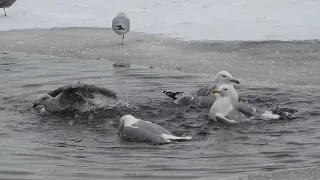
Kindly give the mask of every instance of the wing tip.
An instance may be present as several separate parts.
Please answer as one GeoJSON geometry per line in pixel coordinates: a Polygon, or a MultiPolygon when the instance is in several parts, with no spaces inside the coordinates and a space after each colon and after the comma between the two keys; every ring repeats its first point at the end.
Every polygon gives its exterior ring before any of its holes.
{"type": "Polygon", "coordinates": [[[183,92],[173,92],[166,90],[162,90],[162,94],[163,93],[169,97],[175,100],[178,99],[177,96],[178,95],[183,94],[183,92]]]}

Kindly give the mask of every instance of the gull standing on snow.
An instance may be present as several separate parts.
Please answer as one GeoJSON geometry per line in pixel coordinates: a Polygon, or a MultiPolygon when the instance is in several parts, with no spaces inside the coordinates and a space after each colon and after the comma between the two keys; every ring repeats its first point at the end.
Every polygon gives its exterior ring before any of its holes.
{"type": "Polygon", "coordinates": [[[149,122],[150,121],[144,121],[140,119],[136,119],[134,116],[130,115],[125,115],[120,118],[118,135],[124,140],[127,141],[142,142],[146,142],[154,144],[159,144],[168,143],[174,141],[190,140],[193,138],[188,136],[184,137],[178,137],[171,134],[168,130],[161,126],[157,124],[149,122]]]}
{"type": "Polygon", "coordinates": [[[5,8],[7,8],[11,7],[16,0],[0,0],[0,8],[3,8],[4,9],[4,13],[6,17],[7,16],[5,8]]]}
{"type": "Polygon", "coordinates": [[[46,111],[54,112],[68,110],[76,110],[80,112],[85,112],[89,106],[94,103],[89,100],[94,98],[95,94],[100,94],[108,98],[117,99],[116,93],[106,88],[98,87],[93,85],[89,85],[81,83],[72,84],[63,86],[55,90],[51,91],[46,94],[39,95],[37,99],[33,104],[33,109],[39,105],[43,105],[46,111]]]}
{"type": "Polygon", "coordinates": [[[236,124],[242,121],[248,120],[249,119],[264,120],[279,119],[280,115],[274,114],[270,111],[260,108],[250,104],[238,102],[232,102],[232,92],[233,86],[231,86],[227,84],[221,86],[217,89],[212,91],[212,93],[216,94],[220,94],[220,96],[217,96],[217,100],[213,103],[212,107],[210,108],[209,117],[215,120],[228,124],[236,124]]]}
{"type": "MultiPolygon", "coordinates": [[[[219,87],[224,84],[229,84],[233,87],[232,83],[240,84],[239,80],[234,79],[232,75],[228,72],[226,71],[222,71],[218,73],[215,77],[212,85],[208,85],[200,89],[193,93],[176,92],[166,91],[168,90],[161,91],[168,96],[173,99],[175,104],[184,105],[195,105],[201,107],[210,107],[214,103],[217,98],[218,94],[215,94],[213,97],[211,92],[219,87]]],[[[238,95],[237,91],[233,88],[231,89],[232,93],[232,101],[237,102],[238,102],[238,95]]]]}
{"type": "Polygon", "coordinates": [[[130,21],[128,17],[127,17],[125,13],[121,12],[112,20],[112,30],[115,31],[116,34],[121,35],[122,35],[122,41],[121,45],[123,45],[124,37],[124,35],[130,31],[130,21]]]}

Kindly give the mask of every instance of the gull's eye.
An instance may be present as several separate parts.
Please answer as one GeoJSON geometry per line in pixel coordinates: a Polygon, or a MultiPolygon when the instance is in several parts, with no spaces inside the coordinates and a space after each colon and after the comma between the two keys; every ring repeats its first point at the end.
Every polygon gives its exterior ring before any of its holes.
{"type": "Polygon", "coordinates": [[[229,89],[225,88],[224,91],[225,89],[225,91],[229,89]]]}
{"type": "Polygon", "coordinates": [[[222,75],[222,77],[227,77],[224,75],[222,75]]]}

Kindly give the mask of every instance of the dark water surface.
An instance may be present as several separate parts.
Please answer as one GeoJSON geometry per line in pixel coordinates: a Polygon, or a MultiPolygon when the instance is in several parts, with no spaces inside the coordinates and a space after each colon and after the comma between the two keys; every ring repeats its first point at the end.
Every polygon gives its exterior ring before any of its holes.
{"type": "MultiPolygon", "coordinates": [[[[234,126],[229,126],[209,121],[206,115],[208,110],[174,105],[160,90],[167,89],[185,91],[192,91],[211,82],[214,73],[206,73],[209,69],[203,65],[204,72],[191,72],[187,69],[178,71],[160,65],[153,68],[136,65],[126,68],[113,68],[113,63],[107,60],[84,57],[80,59],[65,54],[60,57],[36,54],[50,54],[52,51],[30,46],[16,47],[14,41],[5,40],[6,46],[1,46],[0,63],[0,98],[1,102],[0,109],[0,179],[28,179],[32,180],[57,179],[189,179],[279,179],[287,178],[308,179],[319,179],[318,167],[320,166],[320,98],[318,74],[315,62],[319,61],[313,52],[307,53],[311,45],[315,52],[319,46],[306,42],[299,47],[307,47],[305,56],[301,55],[299,62],[308,62],[311,70],[310,77],[295,70],[300,68],[285,61],[275,62],[284,66],[269,66],[269,70],[281,69],[286,72],[271,75],[267,73],[264,81],[264,74],[247,78],[247,74],[254,71],[266,71],[267,67],[263,66],[254,68],[243,69],[243,74],[237,67],[232,66],[233,73],[245,83],[236,86],[242,100],[264,107],[273,108],[277,107],[292,108],[298,111],[294,119],[247,123],[234,126]],[[30,107],[38,94],[46,92],[65,84],[78,82],[77,81],[109,88],[116,91],[125,105],[117,105],[110,109],[97,112],[88,116],[73,117],[53,114],[41,115],[30,107]],[[195,137],[193,141],[156,146],[140,143],[127,143],[119,141],[117,134],[118,118],[127,113],[162,125],[177,135],[187,135],[195,137]],[[271,80],[284,73],[291,73],[299,77],[299,82],[289,77],[270,83],[271,80]],[[25,50],[22,48],[31,48],[25,52],[13,52],[25,50]],[[293,70],[289,71],[291,65],[293,70]]],[[[274,47],[267,43],[260,49],[265,49],[256,62],[270,62],[266,57],[277,56],[273,52],[274,47]]],[[[211,51],[204,48],[197,49],[201,43],[193,47],[191,42],[186,48],[178,47],[186,51],[190,48],[199,55],[211,51]]],[[[242,52],[229,46],[223,56],[229,54],[230,58],[236,53],[242,52]]],[[[251,64],[251,60],[243,59],[241,63],[237,62],[243,66],[251,64]]],[[[138,64],[148,64],[148,59],[143,56],[138,64]]],[[[283,53],[287,58],[294,51],[283,53]]],[[[157,55],[154,51],[149,53],[151,58],[157,55]]],[[[225,67],[221,65],[215,71],[219,71],[225,67]]],[[[183,58],[175,64],[183,64],[183,58]]],[[[164,64],[170,60],[163,57],[164,64]]],[[[280,42],[287,46],[293,43],[280,42]]],[[[224,49],[221,44],[217,48],[224,49]]],[[[179,59],[178,55],[171,55],[179,59]]],[[[188,69],[192,68],[190,63],[188,69]]]]}

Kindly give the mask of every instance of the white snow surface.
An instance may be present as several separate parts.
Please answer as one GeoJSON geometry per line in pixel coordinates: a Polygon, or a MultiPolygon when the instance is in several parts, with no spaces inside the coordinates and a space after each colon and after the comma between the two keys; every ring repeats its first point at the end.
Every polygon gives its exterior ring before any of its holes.
{"type": "Polygon", "coordinates": [[[0,11],[0,31],[16,29],[21,29],[40,28],[44,29],[58,27],[91,27],[110,28],[112,19],[116,16],[118,12],[125,12],[131,21],[131,31],[136,31],[150,33],[161,34],[186,40],[296,40],[319,39],[320,35],[320,25],[318,21],[320,17],[319,9],[320,5],[320,0],[206,0],[90,0],[18,0],[13,6],[7,9],[8,16],[4,17],[0,11]]]}

